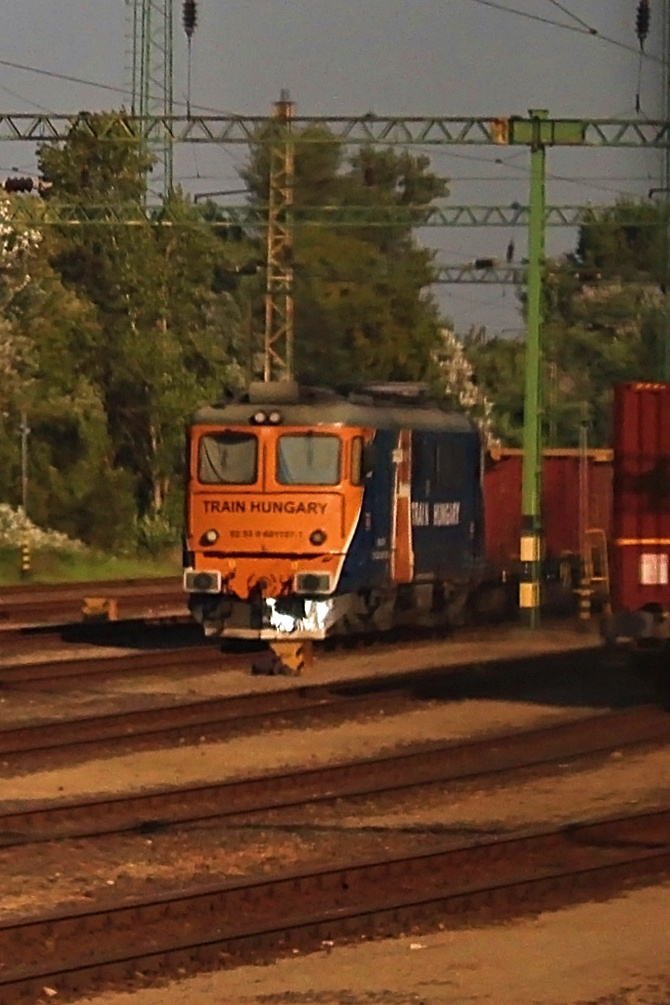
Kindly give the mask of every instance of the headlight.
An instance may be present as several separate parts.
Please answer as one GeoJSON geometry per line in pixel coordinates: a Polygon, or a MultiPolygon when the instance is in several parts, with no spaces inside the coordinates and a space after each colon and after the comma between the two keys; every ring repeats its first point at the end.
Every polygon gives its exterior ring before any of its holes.
{"type": "Polygon", "coordinates": [[[295,589],[297,593],[304,594],[327,594],[332,591],[330,573],[298,572],[295,577],[295,589]]]}
{"type": "Polygon", "coordinates": [[[262,424],[266,422],[267,416],[265,412],[260,410],[254,413],[251,417],[251,422],[257,424],[262,424]]]}
{"type": "Polygon", "coordinates": [[[203,543],[210,545],[214,545],[219,538],[219,534],[216,529],[212,528],[207,531],[203,534],[202,539],[203,543]]]}
{"type": "Polygon", "coordinates": [[[280,412],[276,410],[274,410],[269,413],[268,417],[268,421],[272,424],[279,424],[282,420],[282,416],[280,412]]]}

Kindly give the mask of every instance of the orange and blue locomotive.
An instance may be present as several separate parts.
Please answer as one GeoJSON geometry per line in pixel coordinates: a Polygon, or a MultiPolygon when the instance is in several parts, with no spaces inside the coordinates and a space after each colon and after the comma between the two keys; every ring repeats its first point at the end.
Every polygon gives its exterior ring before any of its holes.
{"type": "Polygon", "coordinates": [[[322,639],[333,632],[350,634],[410,623],[434,625],[458,622],[469,597],[483,577],[485,563],[482,488],[482,443],[478,427],[463,414],[440,407],[420,385],[392,384],[368,386],[346,394],[285,382],[253,384],[241,398],[196,411],[189,426],[184,575],[190,610],[207,634],[268,640],[322,639]]]}

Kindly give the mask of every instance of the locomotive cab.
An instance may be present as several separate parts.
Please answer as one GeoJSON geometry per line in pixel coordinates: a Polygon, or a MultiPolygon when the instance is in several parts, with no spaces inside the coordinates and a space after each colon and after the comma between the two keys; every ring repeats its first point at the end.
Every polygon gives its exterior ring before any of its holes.
{"type": "Polygon", "coordinates": [[[338,423],[299,424],[279,406],[267,408],[244,409],[245,416],[238,415],[241,406],[231,406],[225,423],[213,415],[199,414],[191,428],[189,440],[189,476],[187,524],[188,560],[184,581],[191,598],[191,613],[211,631],[218,631],[227,623],[227,634],[266,636],[286,624],[299,631],[301,621],[309,625],[310,637],[325,633],[327,616],[333,605],[325,600],[333,595],[360,508],[363,482],[364,435],[361,429],[344,428],[338,423]]]}

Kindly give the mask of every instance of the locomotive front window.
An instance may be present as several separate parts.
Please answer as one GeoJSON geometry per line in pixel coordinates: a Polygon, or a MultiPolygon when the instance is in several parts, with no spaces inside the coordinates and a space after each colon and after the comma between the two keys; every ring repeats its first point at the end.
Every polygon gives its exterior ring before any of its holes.
{"type": "Polygon", "coordinates": [[[233,484],[242,485],[254,484],[257,479],[257,467],[258,445],[257,437],[252,434],[228,430],[201,436],[199,444],[199,481],[206,484],[233,484]]]}
{"type": "Polygon", "coordinates": [[[277,445],[277,481],[284,485],[334,485],[340,482],[340,464],[341,442],[337,436],[308,433],[304,435],[280,435],[277,445]]]}

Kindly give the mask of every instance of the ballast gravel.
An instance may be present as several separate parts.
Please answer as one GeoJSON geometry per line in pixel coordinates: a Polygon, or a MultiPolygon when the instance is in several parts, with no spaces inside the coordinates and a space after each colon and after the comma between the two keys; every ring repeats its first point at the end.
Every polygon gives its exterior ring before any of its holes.
{"type": "MultiPolygon", "coordinates": [[[[320,953],[281,960],[274,964],[202,975],[167,986],[85,998],[89,1005],[296,1005],[668,1005],[670,1001],[670,886],[638,890],[606,903],[593,903],[487,928],[434,932],[346,947],[328,946],[320,953]]],[[[599,764],[575,771],[567,766],[484,789],[464,782],[434,788],[398,806],[391,801],[360,802],[352,808],[297,810],[279,823],[271,813],[251,827],[211,825],[175,833],[36,845],[26,858],[0,849],[0,917],[43,910],[66,901],[74,905],[152,891],[181,879],[210,880],[298,867],[350,848],[381,852],[389,839],[412,846],[463,839],[464,834],[504,833],[525,826],[660,805],[670,797],[670,751],[617,752],[599,764]]],[[[307,730],[274,730],[263,735],[91,761],[79,766],[0,780],[0,800],[10,803],[226,778],[284,767],[360,757],[418,741],[461,738],[545,724],[606,710],[600,704],[536,694],[531,700],[511,700],[506,696],[424,703],[403,715],[370,716],[341,725],[307,730]]],[[[292,685],[289,681],[253,679],[241,670],[170,681],[157,676],[108,682],[74,699],[61,694],[39,697],[40,713],[61,717],[97,703],[116,707],[139,695],[191,697],[292,685]]],[[[473,660],[476,646],[499,657],[519,652],[520,637],[511,631],[498,644],[457,642],[449,657],[455,663],[473,660]]],[[[445,656],[445,643],[423,643],[410,655],[398,652],[396,669],[432,665],[445,656]]],[[[567,649],[565,634],[545,632],[544,638],[523,636],[520,642],[531,652],[567,649]]],[[[356,676],[394,669],[388,656],[371,653],[356,654],[356,676]]],[[[309,679],[343,676],[341,657],[327,657],[309,679]]],[[[15,694],[0,706],[0,718],[23,717],[15,694]]],[[[43,1001],[58,1001],[58,987],[44,993],[43,1001]]],[[[570,644],[581,648],[585,638],[574,633],[570,644]]]]}
{"type": "Polygon", "coordinates": [[[298,955],[267,966],[242,968],[199,976],[161,988],[139,990],[129,994],[106,994],[85,999],[89,1005],[319,1005],[667,1005],[670,1000],[670,885],[636,891],[606,903],[591,903],[499,926],[432,933],[334,948],[302,957],[298,955]]]}

